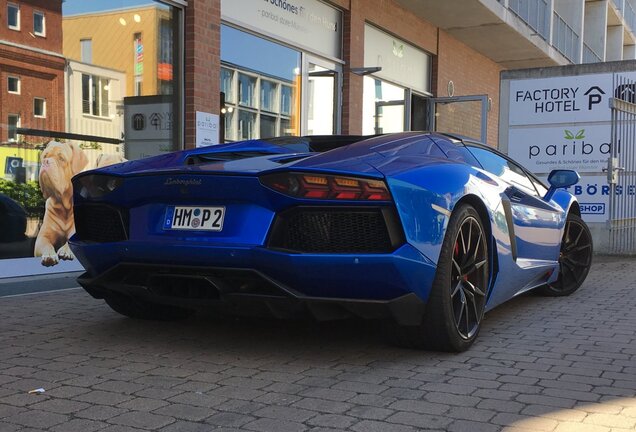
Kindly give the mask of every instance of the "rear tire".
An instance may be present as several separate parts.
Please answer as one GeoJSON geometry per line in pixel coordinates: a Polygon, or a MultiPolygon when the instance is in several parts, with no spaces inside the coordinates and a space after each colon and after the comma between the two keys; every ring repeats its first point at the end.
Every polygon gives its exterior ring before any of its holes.
{"type": "Polygon", "coordinates": [[[116,294],[111,294],[104,297],[105,302],[116,312],[130,318],[147,320],[170,321],[181,320],[186,318],[191,315],[191,311],[185,309],[172,306],[153,303],[122,295],[116,294]]]}
{"type": "Polygon", "coordinates": [[[567,218],[562,241],[559,262],[559,274],[558,279],[554,282],[543,286],[537,289],[537,293],[541,295],[554,297],[563,296],[567,296],[575,292],[582,285],[588,274],[592,262],[593,250],[592,237],[589,229],[585,222],[578,216],[570,213],[567,218]]]}
{"type": "Polygon", "coordinates": [[[401,326],[396,324],[392,326],[394,343],[404,347],[454,352],[466,351],[473,343],[479,332],[484,313],[489,280],[489,256],[487,236],[479,215],[473,207],[467,204],[462,204],[452,213],[442,247],[435,276],[421,325],[417,326],[401,326]]]}

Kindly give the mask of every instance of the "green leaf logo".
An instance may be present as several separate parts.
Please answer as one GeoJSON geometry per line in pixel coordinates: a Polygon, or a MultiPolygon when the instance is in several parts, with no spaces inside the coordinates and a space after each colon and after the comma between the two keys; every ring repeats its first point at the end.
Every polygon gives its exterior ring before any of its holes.
{"type": "Polygon", "coordinates": [[[575,139],[575,137],[571,131],[566,129],[565,131],[564,129],[565,136],[564,136],[565,138],[570,140],[571,139],[575,139]]]}
{"type": "Polygon", "coordinates": [[[575,137],[575,139],[582,139],[586,136],[584,136],[585,131],[586,130],[582,129],[578,131],[575,137]]]}

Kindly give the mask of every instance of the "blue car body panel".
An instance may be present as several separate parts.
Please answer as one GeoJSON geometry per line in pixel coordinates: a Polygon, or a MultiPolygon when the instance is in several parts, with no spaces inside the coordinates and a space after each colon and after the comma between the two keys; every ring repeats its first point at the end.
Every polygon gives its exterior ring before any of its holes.
{"type": "Polygon", "coordinates": [[[491,280],[486,308],[490,309],[519,294],[557,278],[560,244],[567,214],[577,202],[567,191],[558,190],[548,202],[538,196],[521,194],[506,181],[460,158],[471,158],[461,143],[444,135],[409,132],[400,134],[378,136],[318,154],[303,146],[286,146],[255,140],[183,151],[120,164],[83,173],[74,178],[76,208],[97,204],[110,205],[126,209],[129,219],[127,237],[124,241],[94,242],[76,235],[68,242],[91,278],[96,278],[123,263],[253,270],[299,297],[385,301],[413,293],[424,302],[428,299],[450,216],[459,203],[468,202],[481,213],[489,238],[491,280]],[[321,209],[330,207],[368,209],[396,212],[404,241],[392,251],[381,253],[300,253],[268,248],[268,240],[277,216],[290,209],[301,208],[321,209]],[[373,202],[302,199],[288,196],[263,186],[262,176],[280,172],[321,173],[384,180],[391,194],[391,201],[373,202]],[[167,209],[179,206],[224,206],[225,222],[220,232],[172,230],[165,227],[167,209]],[[88,198],[79,193],[77,182],[88,174],[118,177],[123,184],[102,198],[88,198]],[[247,152],[253,156],[244,158],[228,156],[247,152]]]}

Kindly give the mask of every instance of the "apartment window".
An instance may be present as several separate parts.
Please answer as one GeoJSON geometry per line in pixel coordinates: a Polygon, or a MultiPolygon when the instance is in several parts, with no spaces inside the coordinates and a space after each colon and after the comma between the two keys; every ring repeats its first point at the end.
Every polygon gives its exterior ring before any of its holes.
{"type": "Polygon", "coordinates": [[[9,3],[7,7],[7,12],[8,28],[15,30],[20,30],[20,9],[18,5],[9,3]]]}
{"type": "Polygon", "coordinates": [[[17,130],[20,126],[20,116],[16,114],[9,114],[8,117],[8,140],[14,142],[17,140],[17,130]]]}
{"type": "Polygon", "coordinates": [[[46,103],[45,99],[41,98],[34,98],[33,109],[34,116],[40,118],[45,118],[46,116],[46,103]]]}
{"type": "Polygon", "coordinates": [[[82,113],[102,117],[109,117],[109,98],[110,82],[107,78],[86,74],[82,74],[82,113]]]}
{"type": "Polygon", "coordinates": [[[44,13],[40,12],[34,12],[33,15],[33,26],[34,34],[38,36],[44,37],[46,34],[45,17],[44,13]]]}
{"type": "Polygon", "coordinates": [[[81,61],[85,63],[92,63],[92,40],[90,39],[82,39],[81,41],[80,39],[81,51],[81,61]]]}
{"type": "Polygon", "coordinates": [[[14,94],[20,94],[20,78],[18,77],[10,76],[9,75],[7,84],[8,92],[14,94]]]}

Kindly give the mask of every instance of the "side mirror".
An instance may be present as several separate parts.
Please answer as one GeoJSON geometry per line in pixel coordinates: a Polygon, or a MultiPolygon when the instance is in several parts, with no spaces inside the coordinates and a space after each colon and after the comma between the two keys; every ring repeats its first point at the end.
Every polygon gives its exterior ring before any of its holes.
{"type": "Polygon", "coordinates": [[[579,175],[576,171],[570,170],[554,170],[549,173],[548,180],[550,187],[544,198],[546,201],[550,200],[557,189],[562,188],[566,188],[577,184],[580,179],[579,175]]]}

